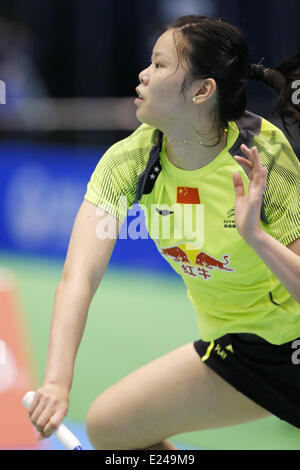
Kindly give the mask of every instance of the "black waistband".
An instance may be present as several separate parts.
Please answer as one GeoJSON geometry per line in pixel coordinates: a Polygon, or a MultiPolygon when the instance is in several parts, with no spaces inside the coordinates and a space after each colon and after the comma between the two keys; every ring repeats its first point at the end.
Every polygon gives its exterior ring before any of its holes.
{"type": "Polygon", "coordinates": [[[254,334],[246,333],[235,333],[233,336],[240,340],[244,342],[255,343],[264,343],[267,341],[261,337],[254,334]]]}

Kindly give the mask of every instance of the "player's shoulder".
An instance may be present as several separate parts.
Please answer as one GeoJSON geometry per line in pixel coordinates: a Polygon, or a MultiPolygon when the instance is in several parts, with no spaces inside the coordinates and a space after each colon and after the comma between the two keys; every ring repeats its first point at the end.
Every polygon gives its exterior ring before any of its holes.
{"type": "Polygon", "coordinates": [[[263,160],[268,165],[281,162],[282,166],[292,166],[299,171],[300,163],[294,150],[287,137],[281,129],[264,117],[261,117],[261,123],[260,132],[255,137],[253,144],[257,146],[259,153],[263,160]]]}
{"type": "Polygon", "coordinates": [[[117,142],[110,146],[106,152],[106,158],[113,159],[117,161],[127,160],[138,161],[148,161],[149,153],[151,149],[156,143],[159,131],[153,127],[147,124],[143,123],[133,132],[125,138],[117,142]]]}
{"type": "Polygon", "coordinates": [[[261,116],[261,129],[259,135],[258,134],[259,139],[267,145],[287,145],[291,146],[288,140],[282,130],[273,123],[265,118],[261,116]]]}

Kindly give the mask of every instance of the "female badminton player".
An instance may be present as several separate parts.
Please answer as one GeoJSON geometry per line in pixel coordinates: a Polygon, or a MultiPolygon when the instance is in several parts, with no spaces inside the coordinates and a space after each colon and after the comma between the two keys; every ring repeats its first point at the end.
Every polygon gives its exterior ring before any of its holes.
{"type": "MultiPolygon", "coordinates": [[[[180,433],[236,425],[274,415],[300,429],[300,394],[299,367],[293,357],[300,329],[300,164],[285,134],[271,122],[247,109],[247,84],[250,79],[258,80],[278,93],[277,111],[287,131],[287,117],[300,124],[300,109],[294,82],[300,75],[300,53],[292,55],[274,70],[259,64],[252,64],[249,49],[240,31],[225,20],[194,15],[178,18],[156,41],[149,66],[140,73],[135,112],[141,125],[128,137],[112,145],[100,160],[90,179],[84,199],[76,217],[61,279],[56,291],[44,383],[37,391],[29,412],[31,420],[40,432],[41,439],[52,434],[67,412],[75,358],[84,329],[91,300],[106,270],[116,239],[99,236],[99,222],[105,221],[115,226],[117,235],[128,208],[138,201],[147,211],[146,222],[149,233],[161,254],[182,278],[195,309],[200,339],[177,349],[133,372],[103,392],[91,405],[86,418],[87,433],[95,449],[175,449],[169,438],[180,433]],[[160,223],[170,221],[170,236],[162,236],[161,228],[154,234],[154,219],[160,223]],[[184,226],[197,228],[187,233],[179,230],[184,226]],[[156,219],[150,217],[152,207],[156,208],[156,219]],[[120,198],[126,199],[126,205],[119,204],[120,198]]],[[[102,374],[93,361],[94,373],[102,374]]]]}

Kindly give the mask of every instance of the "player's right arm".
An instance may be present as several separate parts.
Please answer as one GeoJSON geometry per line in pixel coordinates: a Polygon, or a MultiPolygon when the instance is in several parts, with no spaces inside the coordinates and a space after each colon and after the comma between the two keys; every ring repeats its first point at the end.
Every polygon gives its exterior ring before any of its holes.
{"type": "Polygon", "coordinates": [[[114,217],[103,211],[101,216],[97,215],[97,207],[88,201],[84,200],[76,216],[61,279],[56,289],[54,301],[46,368],[43,386],[38,389],[29,410],[30,419],[40,432],[40,438],[47,437],[54,432],[68,411],[69,394],[72,382],[75,358],[84,330],[91,301],[103,277],[109,261],[122,224],[114,217]],[[104,217],[114,226],[116,236],[112,238],[100,239],[97,234],[104,217]]]}

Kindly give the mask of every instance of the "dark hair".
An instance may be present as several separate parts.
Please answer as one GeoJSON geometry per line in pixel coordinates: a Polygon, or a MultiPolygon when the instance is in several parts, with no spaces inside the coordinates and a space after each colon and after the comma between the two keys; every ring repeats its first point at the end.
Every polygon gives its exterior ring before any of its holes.
{"type": "Polygon", "coordinates": [[[224,18],[216,19],[198,15],[183,16],[167,27],[168,30],[172,29],[179,60],[183,67],[186,63],[188,67],[186,76],[182,86],[182,95],[195,79],[214,78],[217,85],[217,108],[215,117],[218,121],[220,131],[227,127],[229,121],[235,121],[242,117],[247,108],[247,91],[246,87],[248,79],[257,79],[275,90],[279,95],[278,103],[272,114],[277,112],[281,118],[286,131],[290,135],[285,117],[294,118],[300,128],[300,106],[292,102],[291,97],[292,83],[296,78],[300,78],[300,53],[295,54],[274,70],[265,68],[259,65],[251,65],[249,48],[240,30],[227,22],[224,18]]]}
{"type": "Polygon", "coordinates": [[[287,59],[279,66],[275,70],[255,65],[251,65],[250,79],[256,79],[267,85],[276,91],[279,96],[277,104],[272,112],[272,116],[277,112],[282,120],[284,128],[288,135],[291,136],[287,126],[290,125],[286,120],[286,118],[294,119],[293,124],[297,124],[300,129],[300,106],[292,100],[293,89],[293,84],[295,81],[300,79],[300,51],[287,59]]]}

